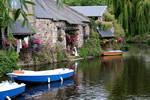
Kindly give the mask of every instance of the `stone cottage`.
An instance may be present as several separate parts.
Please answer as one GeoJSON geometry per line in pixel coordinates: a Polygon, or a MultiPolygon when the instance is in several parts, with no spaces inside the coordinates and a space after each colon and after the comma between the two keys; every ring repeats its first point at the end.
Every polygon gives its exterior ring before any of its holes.
{"type": "Polygon", "coordinates": [[[68,44],[66,40],[66,36],[69,31],[71,31],[75,33],[78,33],[77,40],[75,44],[79,49],[83,44],[83,40],[84,42],[83,36],[84,34],[89,35],[90,30],[89,26],[89,22],[90,22],[88,18],[74,10],[67,6],[63,4],[60,7],[56,2],[55,0],[34,0],[35,4],[36,4],[33,9],[33,13],[35,14],[35,17],[30,19],[30,23],[32,24],[35,29],[37,33],[35,36],[40,38],[41,39],[42,47],[47,49],[51,49],[56,47],[58,45],[62,47],[60,48],[66,49],[67,44],[68,44]],[[59,36],[63,37],[63,41],[59,41],[58,38],[59,36]]]}
{"type": "MultiPolygon", "coordinates": [[[[56,55],[54,54],[58,45],[62,50],[66,50],[69,46],[70,51],[73,47],[81,48],[84,42],[84,40],[83,36],[85,35],[89,35],[90,33],[90,27],[89,25],[90,21],[87,17],[80,13],[65,5],[66,4],[60,4],[62,5],[57,4],[55,0],[30,0],[32,1],[37,5],[33,6],[29,5],[28,8],[28,13],[32,13],[36,16],[29,16],[28,18],[30,23],[36,32],[33,36],[40,39],[41,43],[40,45],[42,50],[41,52],[44,54],[38,56],[44,57],[43,56],[43,55],[47,56],[47,58],[45,61],[50,59],[48,57],[53,56],[52,58],[53,60],[56,59],[56,55]],[[71,40],[73,41],[72,43],[68,42],[68,38],[67,37],[70,33],[77,36],[71,40]],[[51,51],[55,51],[52,53],[47,53],[51,51]]],[[[25,58],[21,59],[20,61],[20,64],[29,63],[33,63],[33,59],[30,56],[31,54],[24,55],[24,53],[20,53],[22,54],[20,55],[25,58]],[[26,58],[28,58],[26,62],[25,59],[26,58]],[[26,57],[23,56],[28,56],[26,57]]],[[[44,59],[43,57],[42,60],[44,59]]]]}

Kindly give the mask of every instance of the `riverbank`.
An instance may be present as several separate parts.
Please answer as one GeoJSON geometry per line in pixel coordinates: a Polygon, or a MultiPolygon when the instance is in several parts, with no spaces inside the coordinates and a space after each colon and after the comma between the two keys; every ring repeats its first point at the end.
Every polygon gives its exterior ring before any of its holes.
{"type": "MultiPolygon", "coordinates": [[[[93,56],[88,56],[87,58],[79,57],[72,56],[72,58],[59,61],[60,60],[58,60],[52,63],[56,63],[67,62],[71,62],[78,61],[82,60],[96,58],[93,56]]],[[[30,63],[22,64],[18,63],[18,66],[24,67],[29,66],[36,66],[48,64],[53,64],[49,62],[41,63],[42,62],[38,63],[34,64],[36,63],[30,63]]],[[[99,57],[101,57],[100,55],[99,57]]]]}
{"type": "Polygon", "coordinates": [[[131,37],[126,37],[126,42],[131,43],[150,43],[150,35],[146,34],[147,35],[137,35],[133,37],[129,36],[131,37]]]}

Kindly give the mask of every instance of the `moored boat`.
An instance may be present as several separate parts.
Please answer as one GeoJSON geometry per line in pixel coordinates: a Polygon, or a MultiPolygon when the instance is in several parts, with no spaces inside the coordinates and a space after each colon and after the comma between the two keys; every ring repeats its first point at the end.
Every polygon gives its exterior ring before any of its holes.
{"type": "Polygon", "coordinates": [[[15,96],[20,94],[25,91],[25,87],[26,85],[22,83],[23,84],[19,84],[15,82],[10,82],[7,81],[0,83],[0,98],[1,96],[0,100],[6,100],[4,99],[8,98],[6,99],[14,97],[15,96]]]}
{"type": "Polygon", "coordinates": [[[42,71],[33,71],[25,70],[19,71],[15,71],[12,73],[8,73],[8,76],[14,79],[15,80],[30,82],[48,82],[48,83],[50,82],[62,80],[61,81],[64,79],[68,78],[72,76],[74,72],[74,70],[66,68],[61,68],[59,69],[50,70],[42,71]]]}
{"type": "Polygon", "coordinates": [[[112,50],[110,51],[103,51],[102,54],[104,56],[109,56],[122,55],[123,53],[123,51],[119,50],[112,50]]]}

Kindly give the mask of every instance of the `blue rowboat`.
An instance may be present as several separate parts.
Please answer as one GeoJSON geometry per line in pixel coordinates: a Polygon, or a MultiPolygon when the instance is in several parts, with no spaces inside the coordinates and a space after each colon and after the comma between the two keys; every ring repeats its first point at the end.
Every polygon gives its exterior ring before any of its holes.
{"type": "Polygon", "coordinates": [[[5,100],[7,98],[8,99],[20,94],[25,91],[25,87],[26,85],[22,83],[23,84],[18,84],[14,82],[9,82],[8,81],[0,83],[0,100],[5,100]]]}
{"type": "Polygon", "coordinates": [[[12,73],[8,73],[7,75],[15,80],[23,81],[28,82],[47,82],[49,83],[55,81],[60,81],[58,80],[64,81],[62,80],[70,77],[73,76],[74,70],[66,68],[61,68],[59,69],[50,70],[42,71],[31,71],[25,70],[19,71],[15,71],[12,73]]]}

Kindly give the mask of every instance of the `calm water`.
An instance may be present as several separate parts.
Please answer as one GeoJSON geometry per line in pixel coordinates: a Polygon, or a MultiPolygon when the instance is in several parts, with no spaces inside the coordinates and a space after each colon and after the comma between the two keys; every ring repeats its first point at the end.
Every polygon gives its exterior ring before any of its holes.
{"type": "MultiPolygon", "coordinates": [[[[55,82],[50,84],[51,85],[45,84],[27,84],[27,86],[26,91],[22,94],[13,99],[16,100],[150,100],[150,46],[142,44],[129,44],[130,48],[128,52],[124,52],[123,56],[109,57],[104,57],[86,60],[82,61],[66,63],[63,63],[55,65],[46,65],[34,67],[27,67],[23,69],[39,70],[52,69],[62,67],[75,68],[75,73],[73,77],[73,78],[64,81],[63,83],[59,82],[55,82]],[[78,64],[76,70],[75,63],[78,64]]],[[[0,79],[3,80],[5,79],[0,79]]]]}

